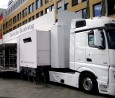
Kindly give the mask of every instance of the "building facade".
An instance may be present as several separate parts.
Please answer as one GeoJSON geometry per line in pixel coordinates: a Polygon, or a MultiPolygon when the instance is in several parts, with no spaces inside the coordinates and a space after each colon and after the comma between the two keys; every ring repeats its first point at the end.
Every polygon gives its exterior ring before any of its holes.
{"type": "MultiPolygon", "coordinates": [[[[86,18],[87,17],[87,13],[88,13],[86,10],[88,7],[89,9],[89,17],[93,17],[100,16],[100,12],[102,7],[102,0],[10,0],[8,4],[8,8],[5,11],[4,19],[2,24],[3,28],[3,34],[6,34],[11,31],[14,30],[19,27],[37,18],[38,18],[43,15],[48,13],[49,12],[53,10],[55,10],[56,15],[58,12],[58,10],[67,10],[71,12],[75,12],[79,14],[81,14],[82,18],[86,18]]],[[[115,13],[114,11],[108,14],[110,15],[107,16],[114,17],[115,17],[115,13]]],[[[115,0],[111,0],[113,1],[115,0]]]]}

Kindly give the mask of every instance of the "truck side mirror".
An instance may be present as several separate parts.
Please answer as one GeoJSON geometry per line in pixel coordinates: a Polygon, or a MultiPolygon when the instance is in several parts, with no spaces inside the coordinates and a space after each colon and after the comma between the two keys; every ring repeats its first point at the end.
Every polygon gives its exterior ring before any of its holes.
{"type": "Polygon", "coordinates": [[[104,42],[104,38],[102,30],[94,30],[94,45],[100,49],[105,49],[104,42]]]}

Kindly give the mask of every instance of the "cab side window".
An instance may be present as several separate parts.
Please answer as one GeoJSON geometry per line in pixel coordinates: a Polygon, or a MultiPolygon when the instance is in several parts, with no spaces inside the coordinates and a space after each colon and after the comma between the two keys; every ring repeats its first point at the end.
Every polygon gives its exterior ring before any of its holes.
{"type": "Polygon", "coordinates": [[[95,47],[94,42],[94,32],[92,31],[90,31],[88,35],[88,45],[91,47],[95,47]]]}
{"type": "MultiPolygon", "coordinates": [[[[101,35],[101,39],[100,37],[102,44],[103,47],[99,47],[95,45],[94,41],[95,39],[94,34],[95,30],[93,30],[89,32],[88,35],[88,44],[90,47],[97,48],[105,49],[106,48],[105,45],[106,47],[105,43],[105,39],[104,35],[103,30],[100,30],[101,32],[100,31],[101,35]]],[[[98,33],[98,32],[97,31],[97,33],[98,33]]]]}

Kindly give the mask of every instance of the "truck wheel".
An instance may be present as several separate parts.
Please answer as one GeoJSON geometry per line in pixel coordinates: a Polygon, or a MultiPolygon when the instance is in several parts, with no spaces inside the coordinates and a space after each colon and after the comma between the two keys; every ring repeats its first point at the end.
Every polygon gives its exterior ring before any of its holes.
{"type": "Polygon", "coordinates": [[[93,94],[97,92],[97,84],[96,80],[94,76],[88,73],[85,73],[87,74],[83,74],[81,77],[80,82],[80,88],[87,93],[93,93],[93,94]]]}

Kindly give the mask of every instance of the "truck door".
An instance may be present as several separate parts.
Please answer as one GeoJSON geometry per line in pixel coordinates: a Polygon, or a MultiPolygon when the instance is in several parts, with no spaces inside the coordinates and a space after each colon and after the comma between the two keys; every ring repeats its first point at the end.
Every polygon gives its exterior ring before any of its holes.
{"type": "Polygon", "coordinates": [[[97,29],[93,30],[91,30],[87,33],[87,37],[86,52],[86,62],[97,66],[98,65],[108,65],[109,64],[108,55],[108,48],[105,34],[103,30],[101,31],[103,43],[104,45],[104,47],[96,47],[94,44],[94,33],[97,29]]]}

